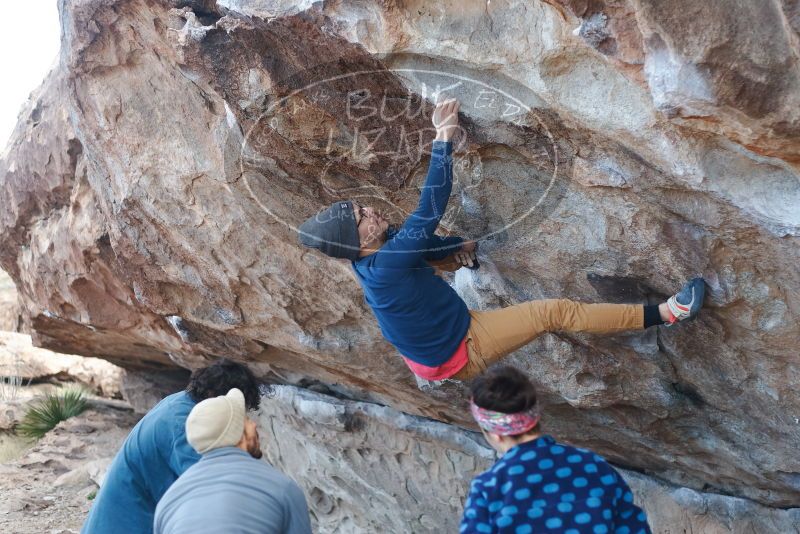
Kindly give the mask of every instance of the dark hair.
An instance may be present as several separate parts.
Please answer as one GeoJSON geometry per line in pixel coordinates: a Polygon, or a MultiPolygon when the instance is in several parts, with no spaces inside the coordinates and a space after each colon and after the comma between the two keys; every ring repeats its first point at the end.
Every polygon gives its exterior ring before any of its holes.
{"type": "Polygon", "coordinates": [[[259,382],[254,375],[245,365],[223,358],[207,367],[195,370],[192,374],[186,390],[196,403],[206,399],[227,394],[230,389],[237,388],[243,392],[247,409],[257,409],[260,402],[259,382]]]}
{"type": "Polygon", "coordinates": [[[537,401],[536,391],[534,385],[522,371],[510,366],[498,366],[491,368],[472,381],[471,388],[472,400],[478,406],[484,409],[505,413],[515,413],[527,410],[533,407],[537,401]]]}

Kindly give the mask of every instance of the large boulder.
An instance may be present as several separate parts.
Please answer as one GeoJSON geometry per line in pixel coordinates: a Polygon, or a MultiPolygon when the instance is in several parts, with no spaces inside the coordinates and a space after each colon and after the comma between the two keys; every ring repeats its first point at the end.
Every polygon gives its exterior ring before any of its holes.
{"type": "Polygon", "coordinates": [[[89,390],[105,397],[120,397],[125,370],[102,359],[65,354],[60,354],[33,346],[29,335],[0,331],[0,376],[6,384],[28,385],[32,382],[60,381],[80,383],[89,390]]]}
{"type": "Polygon", "coordinates": [[[62,0],[62,59],[28,103],[0,165],[0,265],[13,279],[35,343],[64,352],[96,356],[148,374],[200,366],[221,354],[249,363],[262,379],[322,382],[349,396],[469,428],[463,390],[421,392],[393,348],[384,341],[348,265],[298,247],[294,227],[317,208],[343,195],[374,204],[399,220],[412,209],[425,168],[431,100],[440,91],[461,97],[464,127],[456,148],[456,184],[443,230],[482,239],[482,271],[457,273],[452,282],[472,307],[489,308],[533,298],[562,296],[590,301],[658,302],[693,274],[704,274],[710,284],[706,310],[694,324],[612,337],[550,334],[517,353],[511,360],[529,373],[541,390],[555,435],[671,483],[786,507],[800,505],[798,322],[800,206],[797,2],[703,4],[638,0],[444,3],[232,1],[205,2],[62,0]]]}

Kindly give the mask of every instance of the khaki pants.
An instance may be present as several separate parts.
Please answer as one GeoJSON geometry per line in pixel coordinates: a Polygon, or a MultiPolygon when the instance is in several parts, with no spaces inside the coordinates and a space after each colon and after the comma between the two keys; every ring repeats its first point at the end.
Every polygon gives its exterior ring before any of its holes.
{"type": "MultiPolygon", "coordinates": [[[[471,322],[466,336],[468,363],[450,379],[469,380],[481,374],[492,364],[532,341],[543,333],[560,331],[567,332],[583,332],[609,334],[632,330],[642,329],[644,325],[644,305],[612,304],[586,304],[564,299],[546,299],[527,302],[496,310],[484,311],[470,310],[471,322]]],[[[454,271],[462,266],[450,256],[442,260],[427,262],[439,270],[454,271]]]]}
{"type": "Polygon", "coordinates": [[[469,362],[452,378],[460,380],[472,379],[485,371],[487,367],[514,351],[529,343],[543,333],[559,331],[570,332],[583,332],[607,334],[643,328],[644,312],[642,305],[613,304],[586,304],[564,299],[550,299],[526,302],[500,309],[487,311],[470,311],[471,321],[466,338],[469,362]]]}

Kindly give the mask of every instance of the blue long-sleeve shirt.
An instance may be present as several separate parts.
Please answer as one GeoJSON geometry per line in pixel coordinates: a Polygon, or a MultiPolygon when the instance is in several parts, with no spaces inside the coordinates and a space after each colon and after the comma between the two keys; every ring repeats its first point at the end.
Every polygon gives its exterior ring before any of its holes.
{"type": "Polygon", "coordinates": [[[157,503],[172,484],[181,474],[201,458],[188,443],[185,434],[185,421],[196,402],[185,392],[179,392],[165,398],[141,419],[129,434],[111,465],[81,531],[82,534],[152,534],[154,515],[157,503]]]}
{"type": "Polygon", "coordinates": [[[417,363],[432,367],[440,366],[453,355],[469,328],[470,318],[466,305],[450,285],[445,282],[426,261],[442,259],[460,249],[463,241],[460,237],[441,237],[433,234],[445,212],[452,187],[452,146],[450,142],[435,141],[433,145],[429,168],[417,208],[397,231],[389,234],[384,244],[377,252],[351,263],[364,290],[366,301],[371,307],[385,337],[405,357],[417,363]]]}
{"type": "Polygon", "coordinates": [[[651,534],[646,514],[633,503],[633,494],[620,474],[600,456],[589,451],[557,443],[551,436],[542,436],[535,440],[521,444],[508,450],[494,466],[474,479],[465,505],[460,532],[464,534],[526,534],[537,533],[570,534],[651,534]]]}

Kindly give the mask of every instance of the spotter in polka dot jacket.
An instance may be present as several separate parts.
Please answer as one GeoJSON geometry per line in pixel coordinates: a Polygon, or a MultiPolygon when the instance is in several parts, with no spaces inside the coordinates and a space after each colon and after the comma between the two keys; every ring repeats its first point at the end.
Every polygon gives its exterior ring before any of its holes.
{"type": "Polygon", "coordinates": [[[465,506],[460,533],[524,534],[559,533],[564,534],[651,534],[646,514],[633,503],[633,494],[619,473],[600,456],[586,450],[556,443],[551,436],[543,436],[532,441],[521,444],[507,451],[494,466],[474,479],[465,506]]]}

